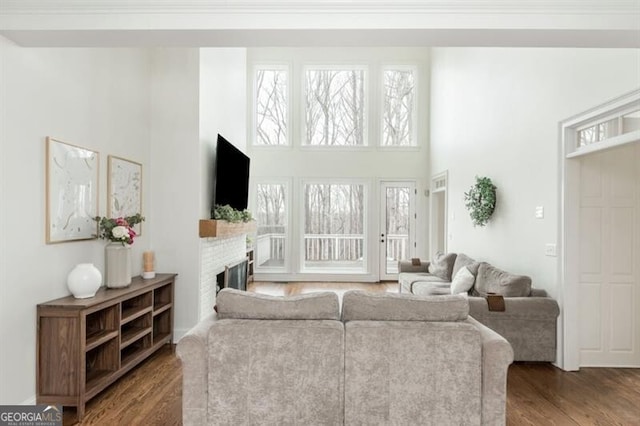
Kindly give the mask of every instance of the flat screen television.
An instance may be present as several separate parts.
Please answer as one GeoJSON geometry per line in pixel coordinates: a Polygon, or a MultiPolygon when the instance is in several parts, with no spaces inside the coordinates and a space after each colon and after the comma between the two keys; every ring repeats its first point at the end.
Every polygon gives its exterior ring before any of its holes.
{"type": "Polygon", "coordinates": [[[218,133],[215,163],[215,168],[213,188],[213,198],[214,202],[212,208],[216,205],[229,205],[238,210],[243,210],[247,208],[248,202],[249,173],[250,167],[250,159],[222,136],[218,133]]]}

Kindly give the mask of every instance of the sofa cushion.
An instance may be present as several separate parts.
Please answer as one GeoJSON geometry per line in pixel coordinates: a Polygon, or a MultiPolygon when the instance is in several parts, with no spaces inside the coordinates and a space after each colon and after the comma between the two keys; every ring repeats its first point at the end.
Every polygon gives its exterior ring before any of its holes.
{"type": "Polygon", "coordinates": [[[463,253],[459,253],[456,257],[453,268],[452,273],[452,280],[461,268],[466,266],[473,275],[477,275],[477,271],[479,266],[479,262],[477,262],[473,259],[463,253]]]}
{"type": "Polygon", "coordinates": [[[472,288],[475,281],[475,277],[473,273],[469,270],[467,266],[462,266],[454,276],[450,288],[451,294],[456,294],[465,293],[469,292],[472,288]]]}
{"type": "Polygon", "coordinates": [[[404,272],[399,274],[398,280],[400,284],[401,292],[404,293],[409,293],[413,292],[413,284],[416,282],[427,282],[444,283],[448,285],[448,282],[437,276],[427,273],[418,273],[404,272]]]}
{"type": "Polygon", "coordinates": [[[343,297],[343,321],[363,320],[384,321],[460,321],[467,318],[469,306],[467,298],[460,295],[451,295],[440,297],[421,297],[407,294],[375,293],[360,291],[347,291],[343,297]]]}
{"type": "Polygon", "coordinates": [[[507,297],[526,297],[530,296],[531,290],[531,278],[523,275],[515,275],[497,268],[487,263],[483,262],[479,267],[473,292],[474,296],[486,297],[487,293],[495,293],[507,297]]]}
{"type": "Polygon", "coordinates": [[[424,282],[420,281],[413,283],[412,289],[412,294],[419,296],[434,296],[451,295],[450,283],[446,282],[441,283],[435,282],[424,282]]]}
{"type": "Polygon", "coordinates": [[[438,252],[430,263],[428,268],[428,272],[441,278],[446,281],[451,281],[452,273],[454,264],[456,257],[456,253],[449,253],[445,254],[441,252],[438,252]]]}
{"type": "Polygon", "coordinates": [[[229,288],[225,288],[219,292],[216,298],[217,313],[219,319],[259,319],[282,320],[340,320],[339,302],[337,294],[332,292],[322,292],[286,297],[272,296],[247,292],[229,288]]]}

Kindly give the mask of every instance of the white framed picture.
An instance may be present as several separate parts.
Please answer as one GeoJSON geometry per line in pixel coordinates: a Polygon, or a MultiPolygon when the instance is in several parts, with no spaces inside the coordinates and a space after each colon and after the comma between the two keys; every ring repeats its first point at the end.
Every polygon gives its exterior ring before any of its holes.
{"type": "MultiPolygon", "coordinates": [[[[107,217],[114,218],[132,216],[138,214],[142,214],[142,164],[130,160],[115,156],[109,155],[108,160],[107,187],[108,187],[107,206],[107,217]]],[[[134,228],[137,234],[141,236],[142,224],[137,224],[134,228]]]]}
{"type": "Polygon", "coordinates": [[[93,239],[97,238],[97,223],[95,219],[98,214],[99,172],[99,153],[49,137],[46,137],[46,244],[93,239]]]}

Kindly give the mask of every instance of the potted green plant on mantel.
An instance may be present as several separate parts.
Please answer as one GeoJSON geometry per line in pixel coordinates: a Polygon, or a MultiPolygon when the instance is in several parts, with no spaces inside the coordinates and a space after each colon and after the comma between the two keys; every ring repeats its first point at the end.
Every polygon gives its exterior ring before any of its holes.
{"type": "Polygon", "coordinates": [[[212,212],[212,220],[200,220],[199,229],[199,235],[201,238],[214,237],[226,237],[236,235],[252,233],[256,230],[256,224],[252,217],[251,213],[247,209],[240,211],[228,205],[216,205],[212,212]]]}

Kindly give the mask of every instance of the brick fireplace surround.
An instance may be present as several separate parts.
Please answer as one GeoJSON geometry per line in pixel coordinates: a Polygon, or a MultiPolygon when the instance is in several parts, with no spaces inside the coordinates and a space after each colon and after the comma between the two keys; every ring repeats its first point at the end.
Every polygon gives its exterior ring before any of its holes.
{"type": "Polygon", "coordinates": [[[210,313],[215,303],[216,278],[219,273],[224,272],[225,266],[234,264],[246,258],[246,234],[240,234],[228,237],[206,238],[200,238],[200,275],[199,298],[200,302],[199,311],[199,319],[202,319],[210,313]]]}

